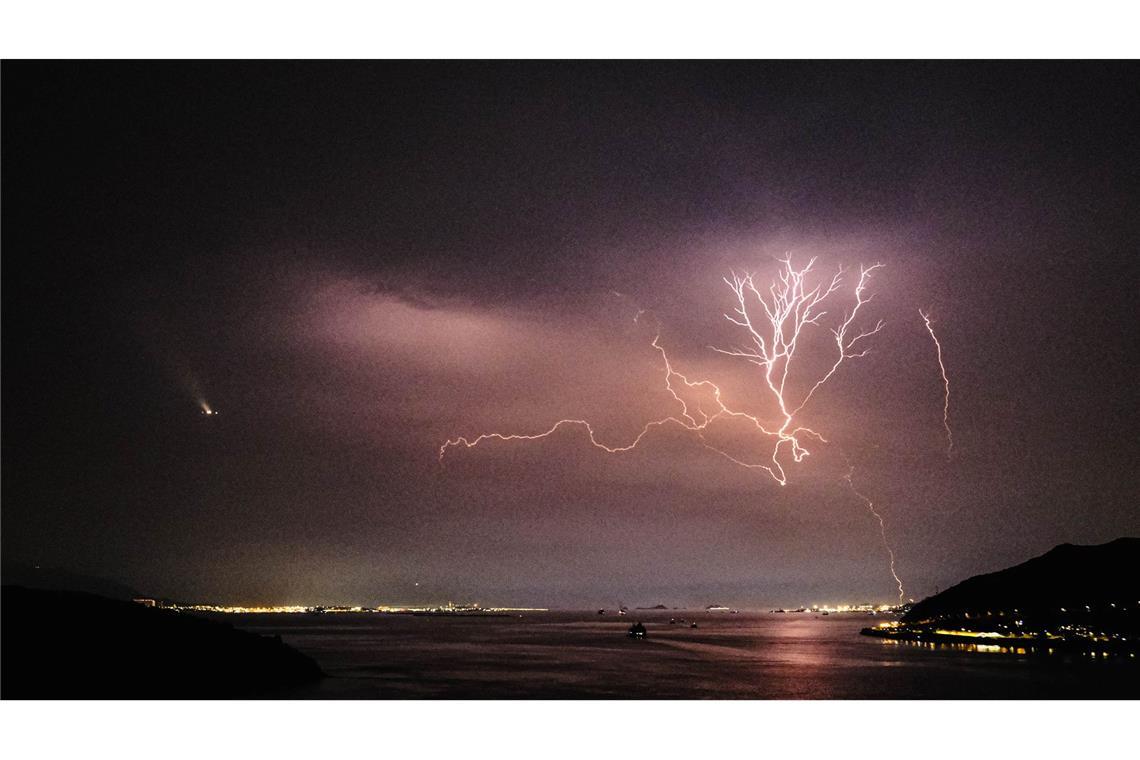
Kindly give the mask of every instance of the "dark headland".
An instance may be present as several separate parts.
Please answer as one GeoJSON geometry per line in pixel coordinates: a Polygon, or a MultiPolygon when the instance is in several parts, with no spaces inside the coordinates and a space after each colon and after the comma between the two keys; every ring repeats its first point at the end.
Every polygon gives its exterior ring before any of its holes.
{"type": "Polygon", "coordinates": [[[863,634],[899,640],[1012,647],[1021,649],[1132,656],[1140,647],[1140,538],[1124,537],[1102,545],[1084,546],[1063,544],[1040,556],[1001,571],[972,577],[911,607],[897,623],[863,630],[863,634]]]}
{"type": "Polygon", "coordinates": [[[0,644],[3,667],[0,671],[0,696],[6,699],[174,698],[178,699],[272,697],[323,677],[317,662],[284,644],[279,637],[267,637],[235,629],[229,624],[80,591],[40,589],[6,584],[0,593],[0,644]]]}

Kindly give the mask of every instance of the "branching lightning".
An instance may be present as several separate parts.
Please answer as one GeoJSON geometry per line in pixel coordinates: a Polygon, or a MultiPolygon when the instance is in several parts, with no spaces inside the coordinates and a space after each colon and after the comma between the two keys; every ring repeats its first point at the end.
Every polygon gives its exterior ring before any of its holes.
{"type": "Polygon", "coordinates": [[[936,347],[937,357],[944,385],[944,411],[943,420],[947,441],[947,448],[946,455],[948,459],[952,458],[954,445],[952,432],[949,421],[950,385],[943,359],[941,345],[933,329],[931,320],[928,313],[920,309],[919,313],[936,347]]]}
{"type": "Polygon", "coordinates": [[[883,544],[888,554],[890,572],[897,585],[899,605],[903,604],[905,597],[904,585],[896,571],[896,562],[894,553],[888,541],[884,520],[880,513],[875,509],[873,501],[863,494],[854,486],[853,477],[856,468],[848,461],[848,471],[843,478],[849,488],[867,507],[870,512],[878,521],[883,544]]]}
{"type": "Polygon", "coordinates": [[[816,259],[798,269],[786,258],[778,277],[764,290],[759,289],[752,274],[724,279],[738,302],[725,319],[746,331],[748,343],[741,347],[713,348],[715,352],[743,359],[761,368],[763,394],[770,397],[778,413],[774,421],[762,421],[759,417],[729,407],[723,400],[721,387],[709,380],[692,380],[674,368],[657,332],[651,344],[663,360],[665,388],[679,409],[674,413],[647,423],[629,443],[611,445],[600,441],[591,423],[581,419],[561,419],[543,432],[531,434],[485,433],[473,438],[461,437],[447,440],[439,449],[440,461],[452,447],[471,448],[487,440],[530,441],[548,437],[564,427],[583,427],[592,446],[611,454],[626,452],[638,446],[652,429],[673,425],[694,434],[704,447],[743,467],[766,472],[781,485],[787,484],[787,475],[780,459],[782,449],[788,449],[795,464],[810,454],[804,440],[809,437],[827,443],[818,431],[796,424],[795,418],[816,392],[835,374],[844,361],[865,356],[869,351],[861,343],[884,327],[881,320],[868,330],[854,327],[859,312],[873,297],[864,295],[872,274],[881,264],[862,267],[854,290],[855,304],[832,331],[837,355],[829,370],[818,378],[798,403],[792,403],[786,391],[790,369],[801,338],[808,326],[818,326],[827,313],[821,305],[843,287],[843,270],[810,286],[808,280],[816,259]],[[705,434],[716,421],[740,421],[769,440],[770,453],[755,462],[736,456],[710,443],[705,434]],[[700,403],[687,402],[682,395],[686,391],[711,393],[712,413],[706,412],[700,403]]]}

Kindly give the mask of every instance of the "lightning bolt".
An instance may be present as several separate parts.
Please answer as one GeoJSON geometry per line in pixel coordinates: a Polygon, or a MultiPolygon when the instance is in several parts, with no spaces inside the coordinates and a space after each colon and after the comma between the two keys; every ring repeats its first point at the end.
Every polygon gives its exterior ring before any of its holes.
{"type": "Polygon", "coordinates": [[[873,501],[858,490],[853,483],[855,468],[844,454],[844,458],[848,465],[848,471],[843,478],[849,488],[867,507],[870,512],[878,521],[883,544],[888,554],[890,572],[897,585],[899,605],[903,604],[905,596],[904,585],[896,570],[896,561],[894,553],[888,541],[884,521],[880,513],[876,511],[873,501]]]}
{"type": "Polygon", "coordinates": [[[950,385],[943,359],[941,345],[933,329],[931,320],[928,313],[920,309],[919,313],[936,347],[937,358],[944,385],[944,411],[943,420],[947,441],[947,460],[952,457],[954,444],[952,432],[949,421],[950,385]]]}
{"type": "Polygon", "coordinates": [[[564,427],[579,427],[585,430],[591,445],[609,454],[623,453],[637,447],[650,431],[658,427],[675,426],[694,433],[703,446],[746,468],[764,470],[784,485],[786,481],[783,471],[763,463],[749,463],[737,458],[710,444],[702,434],[716,419],[731,418],[746,420],[763,434],[771,436],[777,434],[768,428],[755,416],[729,408],[722,400],[722,391],[715,383],[705,380],[695,381],[674,369],[666,351],[660,343],[659,333],[650,344],[661,354],[665,372],[664,387],[679,407],[679,413],[648,422],[632,440],[624,444],[609,444],[601,442],[591,422],[581,419],[561,419],[543,432],[532,434],[514,434],[486,433],[470,439],[462,436],[448,440],[439,448],[439,458],[441,462],[449,449],[455,447],[471,448],[486,440],[513,441],[530,441],[548,437],[564,427]],[[712,414],[704,412],[699,403],[694,410],[678,391],[678,385],[688,389],[708,389],[717,408],[712,414]]]}
{"type": "Polygon", "coordinates": [[[873,298],[864,294],[873,272],[882,265],[862,267],[854,290],[855,304],[832,331],[837,357],[828,371],[819,377],[797,405],[790,404],[785,388],[800,339],[808,326],[817,326],[827,313],[821,305],[844,285],[842,269],[831,278],[810,285],[808,281],[816,259],[797,269],[786,257],[777,278],[763,291],[757,286],[754,275],[733,275],[724,280],[736,297],[736,306],[725,319],[746,331],[751,345],[726,349],[711,347],[715,352],[743,359],[760,367],[765,395],[770,395],[779,415],[775,422],[763,422],[759,417],[729,407],[724,401],[721,387],[709,380],[692,380],[674,368],[657,332],[650,346],[660,353],[664,368],[664,385],[677,407],[676,413],[646,423],[632,441],[622,444],[603,444],[591,423],[581,419],[561,419],[543,432],[528,434],[485,433],[473,438],[461,436],[445,441],[438,451],[441,462],[450,448],[471,448],[485,441],[531,441],[551,436],[563,427],[583,427],[592,446],[610,454],[624,453],[638,446],[653,429],[672,425],[693,433],[701,445],[743,468],[765,472],[782,486],[789,482],[779,454],[786,448],[796,464],[811,453],[804,443],[808,437],[827,443],[821,433],[795,423],[795,417],[847,359],[861,358],[869,352],[860,343],[878,332],[884,324],[881,320],[872,328],[863,330],[853,327],[860,309],[873,298]],[[769,455],[753,462],[713,445],[705,436],[712,424],[720,420],[740,422],[771,441],[769,455]],[[712,409],[707,413],[699,401],[693,405],[681,394],[700,391],[711,395],[712,409]]]}

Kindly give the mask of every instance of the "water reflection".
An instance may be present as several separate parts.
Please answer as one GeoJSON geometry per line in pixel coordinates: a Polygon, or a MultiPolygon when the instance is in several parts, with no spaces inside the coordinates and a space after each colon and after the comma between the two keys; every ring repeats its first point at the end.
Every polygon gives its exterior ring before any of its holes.
{"type": "Polygon", "coordinates": [[[878,639],[882,645],[938,650],[968,652],[1024,655],[1031,654],[1042,654],[1053,655],[1056,651],[1051,647],[1042,647],[1008,646],[992,644],[946,642],[928,642],[897,639],[878,639]]]}
{"type": "Polygon", "coordinates": [[[754,612],[729,616],[688,610],[685,617],[699,621],[698,630],[668,624],[675,612],[641,613],[649,637],[638,641],[627,638],[628,620],[598,618],[595,612],[554,611],[515,618],[434,618],[368,615],[308,616],[244,616],[238,621],[260,633],[275,634],[317,659],[330,678],[304,696],[338,698],[635,698],[639,699],[750,698],[782,699],[1128,697],[1140,696],[1140,673],[1114,660],[1082,657],[1036,657],[1029,642],[906,642],[859,636],[866,618],[838,616],[794,620],[754,612]]]}
{"type": "Polygon", "coordinates": [[[1018,646],[983,643],[929,642],[884,638],[876,640],[885,646],[951,651],[1024,656],[1029,655],[1069,657],[1081,657],[1091,659],[1136,659],[1135,653],[1103,651],[1099,652],[1095,651],[1081,652],[1059,650],[1051,646],[1018,646]]]}

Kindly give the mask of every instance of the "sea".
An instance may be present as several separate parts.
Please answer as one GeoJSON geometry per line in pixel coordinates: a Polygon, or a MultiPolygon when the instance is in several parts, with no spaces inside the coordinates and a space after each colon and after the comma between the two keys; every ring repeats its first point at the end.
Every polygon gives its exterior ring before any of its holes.
{"type": "Polygon", "coordinates": [[[862,636],[859,630],[882,620],[865,614],[838,614],[640,610],[625,615],[559,611],[513,613],[500,616],[353,613],[228,615],[223,618],[240,629],[276,636],[315,659],[329,676],[318,683],[278,695],[298,699],[1069,699],[1140,698],[1140,666],[1135,658],[1080,655],[1047,655],[1002,648],[907,643],[862,636]],[[648,634],[642,640],[626,634],[633,622],[642,622],[648,634]]]}

